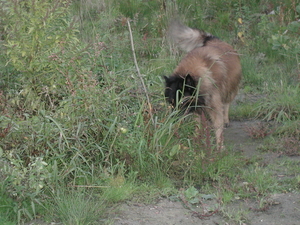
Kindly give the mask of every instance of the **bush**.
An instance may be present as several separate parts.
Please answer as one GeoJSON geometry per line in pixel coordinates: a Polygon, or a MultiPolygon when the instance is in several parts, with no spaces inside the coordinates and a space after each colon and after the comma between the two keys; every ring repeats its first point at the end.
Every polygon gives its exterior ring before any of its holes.
{"type": "Polygon", "coordinates": [[[38,1],[30,0],[28,1],[14,0],[12,1],[4,1],[2,10],[4,15],[3,23],[5,24],[5,29],[6,35],[5,40],[6,52],[8,56],[9,63],[21,74],[19,81],[22,85],[15,100],[19,107],[36,110],[42,106],[45,108],[53,108],[57,102],[56,98],[61,99],[74,91],[73,84],[74,80],[79,80],[81,74],[78,75],[77,66],[82,52],[81,45],[77,37],[76,20],[71,18],[70,11],[70,1],[56,0],[58,1],[38,1]]]}

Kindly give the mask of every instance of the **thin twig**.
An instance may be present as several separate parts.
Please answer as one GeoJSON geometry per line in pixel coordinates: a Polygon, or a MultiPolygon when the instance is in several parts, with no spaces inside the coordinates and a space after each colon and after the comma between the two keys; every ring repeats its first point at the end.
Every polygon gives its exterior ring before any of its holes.
{"type": "Polygon", "coordinates": [[[154,125],[154,121],[152,113],[152,107],[150,101],[149,95],[145,84],[138,65],[135,52],[133,39],[131,27],[129,18],[128,20],[127,18],[128,29],[129,29],[131,45],[134,61],[135,65],[138,75],[139,78],[141,82],[147,99],[147,103],[149,108],[149,114],[152,122],[154,125]]]}

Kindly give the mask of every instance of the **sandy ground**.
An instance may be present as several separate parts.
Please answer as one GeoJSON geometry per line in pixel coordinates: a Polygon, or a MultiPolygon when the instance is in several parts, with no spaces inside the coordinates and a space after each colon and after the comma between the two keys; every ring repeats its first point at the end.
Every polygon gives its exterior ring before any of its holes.
{"type": "MultiPolygon", "coordinates": [[[[166,199],[162,199],[155,204],[148,205],[126,204],[121,205],[117,214],[114,218],[114,222],[111,224],[118,225],[197,225],[221,225],[232,224],[225,221],[225,219],[219,214],[215,214],[209,217],[201,219],[195,216],[179,202],[172,202],[166,199]]],[[[274,204],[264,211],[260,212],[256,212],[253,210],[249,210],[246,216],[249,222],[242,223],[242,224],[265,225],[300,225],[300,194],[279,194],[272,196],[274,204]]],[[[238,205],[236,204],[231,208],[234,210],[239,210],[238,207],[249,208],[258,204],[254,202],[242,202],[238,205]]]]}

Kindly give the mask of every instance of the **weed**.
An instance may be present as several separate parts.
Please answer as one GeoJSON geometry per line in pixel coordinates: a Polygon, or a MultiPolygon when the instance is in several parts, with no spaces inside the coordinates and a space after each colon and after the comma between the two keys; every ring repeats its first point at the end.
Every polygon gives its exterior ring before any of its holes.
{"type": "Polygon", "coordinates": [[[272,133],[272,130],[270,129],[270,125],[265,123],[260,122],[254,125],[250,125],[245,127],[245,129],[249,136],[254,139],[259,139],[263,138],[272,133]]]}
{"type": "Polygon", "coordinates": [[[246,224],[248,220],[247,218],[247,214],[250,213],[246,210],[240,209],[231,209],[233,210],[228,209],[224,209],[221,211],[225,218],[227,218],[230,222],[230,224],[246,224]]]}
{"type": "Polygon", "coordinates": [[[60,190],[57,194],[53,196],[54,200],[53,204],[49,210],[55,215],[65,224],[74,225],[93,224],[100,219],[104,212],[105,207],[102,200],[96,200],[92,195],[88,195],[83,192],[79,191],[64,191],[60,190]]]}
{"type": "Polygon", "coordinates": [[[297,120],[299,115],[300,108],[298,102],[297,97],[299,94],[299,87],[293,88],[285,88],[283,84],[279,89],[280,93],[275,94],[261,101],[258,107],[255,108],[256,113],[257,117],[262,118],[267,121],[274,120],[277,122],[297,120]]]}
{"type": "Polygon", "coordinates": [[[298,120],[294,120],[296,121],[290,121],[283,124],[276,129],[276,133],[275,134],[279,136],[289,136],[300,137],[300,121],[298,120]]]}
{"type": "Polygon", "coordinates": [[[6,186],[4,183],[2,183],[0,189],[1,187],[0,194],[0,202],[1,206],[0,211],[0,220],[1,224],[7,224],[7,225],[11,224],[15,224],[17,221],[16,213],[15,210],[17,206],[13,198],[7,195],[5,191],[7,187],[6,186]]]}
{"type": "Polygon", "coordinates": [[[257,164],[255,164],[247,170],[246,170],[242,172],[242,176],[241,178],[247,181],[242,187],[247,192],[252,193],[256,195],[262,195],[267,192],[276,190],[277,186],[277,182],[268,169],[262,167],[257,164]]]}
{"type": "Polygon", "coordinates": [[[270,206],[274,205],[278,205],[279,203],[272,200],[267,197],[265,199],[264,197],[258,200],[258,207],[256,208],[250,208],[250,210],[252,210],[256,212],[264,212],[268,210],[269,210],[270,206]]]}
{"type": "Polygon", "coordinates": [[[281,153],[290,156],[299,156],[300,154],[300,140],[298,138],[292,137],[287,137],[283,139],[283,149],[285,149],[286,150],[281,153]]]}
{"type": "Polygon", "coordinates": [[[270,140],[262,146],[259,148],[263,151],[271,151],[276,153],[280,155],[291,156],[299,156],[300,152],[299,151],[299,140],[297,137],[291,136],[286,136],[282,137],[278,137],[276,141],[272,139],[270,140]]]}
{"type": "Polygon", "coordinates": [[[199,218],[202,219],[210,217],[215,214],[219,212],[219,205],[217,201],[213,201],[211,200],[215,200],[215,196],[210,194],[206,195],[207,194],[200,194],[198,190],[194,187],[192,186],[185,190],[182,190],[182,192],[179,197],[185,206],[187,208],[191,210],[194,216],[199,218]],[[210,204],[204,203],[204,201],[211,201],[210,204]]]}

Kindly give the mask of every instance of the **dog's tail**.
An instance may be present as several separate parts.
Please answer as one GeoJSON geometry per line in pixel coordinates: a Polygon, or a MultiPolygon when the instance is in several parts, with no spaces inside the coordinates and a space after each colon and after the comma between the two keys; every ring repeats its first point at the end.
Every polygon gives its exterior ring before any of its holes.
{"type": "Polygon", "coordinates": [[[188,52],[194,49],[194,48],[203,46],[207,43],[206,42],[216,37],[214,37],[214,36],[198,29],[194,29],[184,25],[178,21],[176,20],[175,20],[170,23],[168,34],[168,35],[172,42],[179,46],[180,49],[186,52],[188,52]]]}

